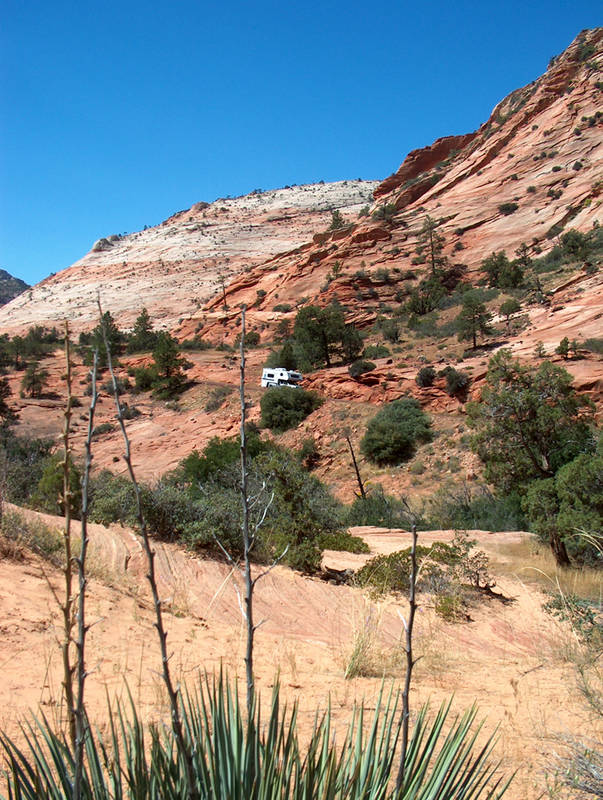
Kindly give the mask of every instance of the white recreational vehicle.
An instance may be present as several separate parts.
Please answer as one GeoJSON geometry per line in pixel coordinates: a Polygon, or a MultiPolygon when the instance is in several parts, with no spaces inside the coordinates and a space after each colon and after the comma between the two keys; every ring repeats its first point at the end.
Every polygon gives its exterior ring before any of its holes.
{"type": "Polygon", "coordinates": [[[265,388],[270,387],[288,386],[293,387],[298,387],[304,377],[298,372],[278,367],[274,368],[264,368],[262,373],[261,386],[265,388]]]}

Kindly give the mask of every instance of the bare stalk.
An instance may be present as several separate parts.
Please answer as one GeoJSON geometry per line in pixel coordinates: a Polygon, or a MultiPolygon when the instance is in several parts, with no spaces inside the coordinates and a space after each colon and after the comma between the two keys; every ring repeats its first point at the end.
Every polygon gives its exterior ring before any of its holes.
{"type": "Polygon", "coordinates": [[[352,459],[353,464],[359,488],[362,499],[366,500],[366,492],[361,477],[357,463],[353,447],[351,441],[350,436],[349,429],[344,430],[344,437],[348,445],[352,459]]]}
{"type": "Polygon", "coordinates": [[[63,476],[64,527],[63,536],[65,563],[63,571],[64,581],[64,601],[60,604],[63,617],[63,640],[61,645],[63,669],[63,689],[67,708],[69,736],[72,746],[75,747],[76,739],[74,680],[75,665],[71,661],[71,649],[74,623],[73,572],[71,530],[71,503],[72,495],[70,487],[70,464],[71,460],[70,437],[72,399],[72,383],[69,330],[68,323],[65,322],[66,389],[67,393],[64,412],[63,441],[64,458],[62,462],[63,476]]]}
{"type": "Polygon", "coordinates": [[[404,648],[406,656],[406,669],[404,687],[402,697],[402,738],[399,770],[396,781],[396,791],[400,792],[404,780],[406,756],[408,747],[409,729],[410,707],[409,697],[413,667],[417,661],[413,658],[412,640],[414,620],[417,607],[416,594],[417,564],[416,560],[417,532],[416,524],[413,520],[411,528],[412,535],[411,556],[411,568],[409,580],[409,611],[408,622],[404,621],[405,635],[405,643],[404,648]]]}
{"type": "Polygon", "coordinates": [[[85,605],[87,581],[86,574],[86,559],[89,541],[87,528],[89,508],[89,484],[92,459],[92,438],[94,427],[94,417],[98,396],[96,385],[98,360],[98,351],[95,349],[91,373],[91,397],[89,409],[87,433],[85,444],[85,452],[84,473],[82,487],[81,534],[80,554],[77,560],[79,594],[78,599],[76,651],[77,655],[77,698],[75,708],[75,766],[73,799],[78,800],[82,797],[82,783],[84,759],[85,741],[88,730],[84,699],[85,680],[87,675],[85,667],[85,641],[89,627],[85,622],[85,605]]]}
{"type": "Polygon", "coordinates": [[[192,755],[185,739],[180,711],[179,692],[174,686],[171,676],[166,642],[167,634],[163,622],[161,601],[159,595],[155,569],[155,555],[143,514],[140,488],[136,479],[131,459],[130,441],[126,431],[122,409],[108,341],[102,321],[103,317],[101,303],[98,299],[98,306],[108,366],[112,381],[117,417],[124,442],[124,452],[123,457],[128,469],[128,473],[134,489],[136,500],[136,513],[148,568],[147,577],[151,591],[155,613],[155,627],[158,634],[161,656],[163,680],[167,690],[170,706],[172,727],[179,751],[183,756],[188,785],[187,796],[188,800],[197,800],[198,793],[195,787],[192,755]]]}
{"type": "Polygon", "coordinates": [[[241,412],[240,445],[241,467],[241,498],[243,515],[242,522],[242,530],[244,557],[245,605],[245,613],[247,628],[247,639],[245,659],[247,691],[246,695],[248,716],[250,718],[253,711],[254,695],[253,653],[255,629],[253,615],[253,595],[255,583],[251,576],[251,569],[250,554],[253,543],[250,537],[247,457],[246,428],[245,375],[245,319],[246,305],[243,305],[241,313],[240,370],[240,392],[241,412]]]}

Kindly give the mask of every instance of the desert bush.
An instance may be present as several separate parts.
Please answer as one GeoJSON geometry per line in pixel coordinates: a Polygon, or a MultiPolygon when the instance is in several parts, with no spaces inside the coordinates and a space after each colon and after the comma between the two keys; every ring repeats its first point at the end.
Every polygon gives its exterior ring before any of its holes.
{"type": "Polygon", "coordinates": [[[603,338],[589,338],[583,342],[581,346],[585,349],[596,354],[603,355],[603,338]]]}
{"type": "Polygon", "coordinates": [[[90,521],[106,525],[116,522],[123,524],[135,524],[136,497],[134,488],[130,480],[124,477],[114,475],[108,470],[102,470],[98,475],[94,476],[90,482],[89,494],[90,498],[90,506],[89,517],[90,521]]]}
{"type": "Polygon", "coordinates": [[[432,437],[430,429],[431,423],[430,419],[425,415],[417,401],[411,398],[403,398],[384,405],[370,421],[361,443],[361,450],[368,459],[380,465],[401,463],[411,458],[415,451],[417,442],[430,441],[432,437]]]}
{"type": "Polygon", "coordinates": [[[522,284],[524,276],[524,272],[521,263],[517,260],[510,261],[504,251],[494,252],[483,261],[481,265],[482,270],[488,275],[488,279],[490,287],[496,287],[504,289],[515,288],[522,284]]]}
{"type": "Polygon", "coordinates": [[[130,406],[124,402],[121,407],[122,407],[122,416],[124,420],[129,420],[134,419],[141,416],[141,412],[139,408],[135,406],[130,406]]]}
{"type": "Polygon", "coordinates": [[[205,405],[205,411],[211,413],[219,409],[223,404],[225,399],[233,393],[234,387],[222,385],[214,388],[210,393],[205,405]]]}
{"type": "Polygon", "coordinates": [[[522,504],[533,530],[542,541],[554,543],[559,539],[573,562],[600,567],[603,562],[603,435],[595,453],[582,453],[559,469],[553,478],[532,481],[529,485],[522,504]]]}
{"type": "Polygon", "coordinates": [[[5,459],[4,463],[6,494],[7,500],[18,505],[29,505],[31,496],[40,480],[54,445],[51,439],[30,439],[26,437],[17,437],[8,427],[0,428],[0,447],[4,452],[5,459]]]}
{"type": "Polygon", "coordinates": [[[415,380],[419,387],[428,387],[433,385],[436,375],[436,370],[431,366],[427,366],[421,368],[417,374],[415,380]]]}
{"type": "Polygon", "coordinates": [[[391,352],[386,346],[379,344],[369,345],[364,349],[363,354],[363,358],[369,359],[378,358],[382,358],[391,356],[391,352]]]}
{"type": "MultiPolygon", "coordinates": [[[[31,505],[36,509],[45,511],[51,514],[64,514],[63,487],[63,467],[64,453],[56,452],[45,460],[43,471],[35,489],[30,498],[31,505]]],[[[72,516],[79,519],[81,508],[81,479],[80,470],[70,458],[69,469],[69,488],[71,493],[70,506],[72,516]]]]}
{"type": "MultiPolygon", "coordinates": [[[[260,341],[260,336],[259,332],[251,330],[246,332],[245,337],[245,347],[250,349],[259,345],[260,341]]],[[[235,338],[234,344],[236,348],[240,346],[241,336],[239,332],[235,338]]]]}
{"type": "MultiPolygon", "coordinates": [[[[473,592],[482,589],[489,589],[496,584],[488,573],[489,563],[487,555],[482,551],[474,551],[475,541],[469,539],[466,533],[457,530],[451,544],[436,542],[429,546],[417,545],[416,555],[418,568],[417,575],[417,590],[436,596],[455,596],[465,610],[473,592]]],[[[369,589],[377,595],[394,592],[406,593],[409,587],[411,560],[411,547],[386,555],[377,556],[370,560],[356,573],[355,578],[358,584],[369,589]]]]}
{"type": "Polygon", "coordinates": [[[204,339],[200,335],[196,334],[193,338],[189,339],[180,340],[179,344],[179,348],[184,351],[199,352],[207,350],[213,347],[212,343],[204,339]]]}
{"type": "Polygon", "coordinates": [[[372,212],[372,217],[377,220],[390,221],[396,216],[397,210],[395,203],[386,203],[380,206],[379,206],[372,212]]]}
{"type": "Polygon", "coordinates": [[[373,370],[377,367],[374,362],[362,359],[358,359],[360,360],[355,361],[348,367],[348,371],[351,377],[356,378],[363,374],[364,374],[373,370]]]}
{"type": "MultiPolygon", "coordinates": [[[[322,548],[344,544],[341,535],[343,530],[341,506],[321,483],[306,471],[293,455],[272,445],[264,448],[249,461],[249,495],[265,499],[254,504],[253,517],[256,521],[262,518],[267,505],[264,522],[258,530],[252,558],[263,563],[284,553],[284,563],[311,573],[320,568],[322,548]]],[[[240,465],[234,461],[207,477],[201,491],[194,492],[195,521],[187,527],[185,538],[193,548],[220,552],[217,540],[236,558],[242,554],[240,487],[240,465]]],[[[358,547],[353,539],[346,543],[358,547]]]]}
{"type": "Polygon", "coordinates": [[[446,389],[448,394],[452,396],[462,395],[466,390],[470,382],[470,378],[468,374],[464,372],[456,370],[454,367],[448,366],[439,372],[437,376],[446,378],[446,389]]]}
{"type": "Polygon", "coordinates": [[[407,506],[399,499],[385,493],[380,485],[371,486],[365,497],[357,496],[347,511],[346,522],[349,526],[371,525],[390,528],[406,528],[409,524],[409,515],[407,506]]]}
{"type": "Polygon", "coordinates": [[[297,452],[297,456],[306,470],[310,471],[316,467],[320,460],[320,454],[315,440],[312,436],[304,439],[300,448],[297,452]]]}
{"type": "Polygon", "coordinates": [[[114,424],[109,422],[105,422],[98,425],[94,428],[93,432],[93,436],[97,437],[106,433],[112,432],[117,428],[114,424]]]}
{"type": "MultiPolygon", "coordinates": [[[[116,377],[117,394],[120,396],[131,391],[132,387],[128,379],[118,378],[116,377]]],[[[113,396],[114,394],[113,380],[107,380],[100,385],[100,389],[108,395],[113,396]]]]}
{"type": "Polygon", "coordinates": [[[54,565],[60,567],[64,561],[63,539],[62,530],[54,529],[35,518],[28,518],[22,513],[4,510],[0,525],[0,531],[5,538],[19,547],[24,547],[36,553],[54,565]]]}
{"type": "Polygon", "coordinates": [[[438,277],[434,276],[430,276],[429,278],[422,280],[416,288],[412,289],[408,300],[405,306],[405,310],[409,313],[421,316],[429,313],[439,307],[440,303],[446,295],[446,290],[442,285],[438,277]]]}
{"type": "Polygon", "coordinates": [[[600,620],[600,608],[588,600],[580,597],[575,594],[564,594],[558,591],[552,592],[548,591],[549,598],[543,606],[544,610],[553,616],[570,624],[573,630],[582,641],[600,653],[603,645],[603,625],[600,620]]]}
{"type": "Polygon", "coordinates": [[[275,432],[279,433],[298,426],[304,419],[321,405],[323,401],[316,393],[307,391],[298,387],[283,387],[268,388],[260,400],[261,414],[261,425],[275,432]]]}
{"type": "Polygon", "coordinates": [[[514,493],[497,496],[487,486],[479,484],[473,486],[465,483],[459,485],[449,484],[441,487],[426,501],[420,526],[426,530],[441,529],[477,529],[494,531],[525,530],[527,521],[521,509],[520,497],[514,493]]]}
{"type": "Polygon", "coordinates": [[[507,202],[499,205],[498,208],[499,212],[504,215],[509,215],[514,213],[519,207],[518,203],[512,202],[507,202]]]}

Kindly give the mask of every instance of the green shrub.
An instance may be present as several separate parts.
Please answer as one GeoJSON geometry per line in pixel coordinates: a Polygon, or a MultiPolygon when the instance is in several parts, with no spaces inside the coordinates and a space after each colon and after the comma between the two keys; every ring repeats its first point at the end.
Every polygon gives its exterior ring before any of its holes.
{"type": "Polygon", "coordinates": [[[179,345],[180,349],[184,351],[204,351],[212,348],[214,345],[197,334],[191,339],[180,340],[179,345]]]}
{"type": "Polygon", "coordinates": [[[467,373],[457,370],[450,366],[448,366],[438,373],[438,377],[445,377],[446,381],[446,387],[447,393],[451,396],[455,396],[462,395],[467,389],[471,379],[467,373]]]}
{"type": "Polygon", "coordinates": [[[141,416],[141,412],[138,407],[134,406],[130,406],[126,403],[122,403],[122,417],[126,420],[130,420],[141,416]]]}
{"type": "Polygon", "coordinates": [[[515,288],[521,285],[524,277],[524,273],[521,264],[519,260],[509,261],[504,250],[499,252],[494,252],[482,262],[481,267],[487,274],[490,286],[504,289],[515,288]]]}
{"type": "Polygon", "coordinates": [[[409,520],[408,509],[402,501],[390,495],[386,495],[380,485],[370,487],[365,497],[357,496],[347,511],[346,522],[348,526],[370,525],[391,528],[408,528],[409,520]]]}
{"type": "Polygon", "coordinates": [[[348,367],[348,371],[351,377],[356,378],[363,374],[371,371],[375,369],[376,365],[372,362],[364,359],[361,359],[354,362],[348,367]]]}
{"type": "Polygon", "coordinates": [[[156,376],[153,370],[148,367],[135,368],[134,373],[135,383],[137,390],[144,392],[146,391],[150,391],[153,387],[156,376]]]}
{"type": "Polygon", "coordinates": [[[347,225],[340,211],[338,210],[333,210],[332,215],[331,222],[328,229],[329,231],[336,230],[343,228],[347,225]]]}
{"type": "MultiPolygon", "coordinates": [[[[380,594],[395,592],[408,593],[411,564],[411,547],[386,555],[379,555],[369,560],[354,576],[359,586],[368,587],[380,594]]],[[[444,572],[441,565],[451,565],[457,562],[457,555],[453,546],[445,543],[437,542],[430,546],[417,545],[416,550],[417,563],[420,567],[417,583],[417,590],[424,591],[444,572]]]]}
{"type": "Polygon", "coordinates": [[[435,380],[436,374],[436,370],[431,366],[427,366],[421,368],[417,374],[415,380],[418,386],[422,388],[432,386],[435,380]]]}
{"type": "Polygon", "coordinates": [[[92,436],[96,437],[108,433],[112,432],[116,429],[114,424],[109,422],[105,422],[95,426],[92,436]]]}
{"type": "Polygon", "coordinates": [[[466,605],[461,596],[455,593],[443,593],[436,596],[434,608],[437,615],[448,622],[458,622],[467,619],[466,605]]]}
{"type": "Polygon", "coordinates": [[[369,359],[378,358],[382,358],[391,356],[391,352],[386,346],[379,344],[369,345],[364,349],[363,354],[363,358],[369,359]]]}
{"type": "Polygon", "coordinates": [[[301,388],[282,386],[267,389],[260,400],[261,414],[261,425],[275,432],[279,433],[298,426],[304,419],[321,405],[323,401],[316,393],[307,391],[301,388]]]}
{"type": "MultiPolygon", "coordinates": [[[[116,378],[116,384],[118,396],[120,396],[131,391],[132,387],[129,380],[120,378],[116,378]]],[[[108,395],[113,396],[114,392],[113,382],[112,379],[106,381],[101,384],[100,389],[108,395]]]]}
{"type": "Polygon", "coordinates": [[[327,549],[337,551],[342,551],[354,553],[367,553],[371,550],[362,538],[353,535],[346,531],[336,531],[338,532],[329,533],[319,536],[319,545],[321,549],[327,549]]]}
{"type": "MultiPolygon", "coordinates": [[[[42,474],[35,489],[29,500],[34,508],[53,514],[64,515],[65,507],[63,496],[63,467],[64,455],[58,452],[46,458],[42,474]]],[[[81,478],[79,469],[70,458],[69,469],[69,489],[71,493],[70,506],[72,516],[79,519],[81,508],[81,478]]]]}
{"type": "Polygon", "coordinates": [[[309,437],[303,440],[301,448],[297,452],[297,456],[306,470],[310,471],[316,467],[320,460],[320,454],[315,440],[313,437],[309,437]]]}
{"type": "Polygon", "coordinates": [[[54,445],[52,440],[42,439],[31,439],[15,436],[10,428],[0,428],[0,450],[4,451],[5,490],[7,500],[18,505],[30,505],[30,498],[41,478],[54,445]]]}
{"type": "Polygon", "coordinates": [[[417,442],[430,441],[432,437],[430,430],[431,421],[422,411],[419,403],[411,398],[403,398],[384,405],[368,424],[366,433],[361,442],[361,450],[368,459],[380,465],[400,463],[410,459],[414,453],[417,442]]]}
{"type": "Polygon", "coordinates": [[[603,562],[603,441],[602,435],[595,454],[583,453],[559,469],[554,478],[532,481],[529,485],[522,505],[532,529],[541,540],[557,548],[561,542],[569,557],[576,563],[600,566],[603,562]]]}
{"type": "MultiPolygon", "coordinates": [[[[260,336],[259,332],[251,330],[246,332],[245,337],[245,348],[252,348],[258,346],[260,342],[260,336]]],[[[234,346],[239,348],[241,340],[241,334],[240,333],[235,337],[234,346]]]]}
{"type": "Polygon", "coordinates": [[[480,485],[472,486],[465,483],[460,485],[447,484],[441,487],[426,502],[423,512],[424,518],[419,525],[426,530],[441,529],[474,529],[494,531],[525,530],[527,521],[521,509],[520,497],[514,493],[497,496],[486,486],[480,485]]]}
{"type": "Polygon", "coordinates": [[[20,512],[4,510],[0,524],[0,530],[3,536],[17,546],[23,546],[36,553],[55,566],[60,567],[64,564],[64,545],[62,532],[55,527],[51,527],[35,518],[28,518],[20,512]]]}
{"type": "MultiPolygon", "coordinates": [[[[456,531],[452,543],[435,542],[429,546],[417,545],[416,556],[418,569],[417,576],[417,590],[438,596],[454,593],[464,600],[469,596],[468,589],[475,590],[491,588],[495,584],[488,572],[489,564],[488,558],[484,552],[474,550],[475,541],[469,539],[465,532],[456,531]]],[[[411,547],[390,554],[378,556],[367,562],[356,574],[356,580],[362,586],[370,587],[376,593],[400,592],[408,593],[411,563],[411,547]]]]}
{"type": "Polygon", "coordinates": [[[581,346],[585,349],[596,354],[603,355],[603,338],[589,338],[583,342],[581,346]]]}
{"type": "Polygon", "coordinates": [[[507,202],[499,205],[498,208],[499,212],[504,215],[509,215],[514,213],[519,207],[517,203],[513,202],[507,202]]]}
{"type": "Polygon", "coordinates": [[[386,203],[376,208],[372,214],[373,219],[380,220],[389,221],[393,219],[397,212],[396,203],[386,203]]]}

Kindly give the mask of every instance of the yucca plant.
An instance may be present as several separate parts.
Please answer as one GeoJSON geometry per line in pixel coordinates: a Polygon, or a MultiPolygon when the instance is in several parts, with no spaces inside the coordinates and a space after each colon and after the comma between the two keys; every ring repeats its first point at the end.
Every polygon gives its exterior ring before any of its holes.
{"type": "MultiPolygon", "coordinates": [[[[401,722],[399,692],[381,690],[372,718],[366,725],[363,705],[356,707],[342,741],[338,744],[329,707],[316,720],[307,746],[300,746],[296,704],[289,711],[281,706],[279,688],[274,689],[267,719],[262,719],[260,702],[256,700],[249,718],[241,708],[235,686],[220,674],[213,680],[206,678],[193,693],[184,695],[181,712],[188,753],[192,753],[194,787],[189,787],[185,758],[170,726],[144,726],[131,700],[129,709],[120,704],[112,715],[109,736],[91,733],[87,738],[81,797],[91,800],[181,800],[192,792],[207,800],[407,800],[491,800],[502,797],[510,782],[499,777],[498,764],[490,761],[494,738],[477,747],[481,725],[475,725],[476,708],[450,721],[450,702],[442,706],[432,720],[424,706],[413,725],[406,755],[403,784],[398,793],[394,787],[401,722]]],[[[5,735],[0,739],[7,759],[7,800],[64,800],[72,797],[75,757],[68,737],[54,732],[48,720],[42,716],[23,728],[25,747],[19,747],[5,735]]]]}

